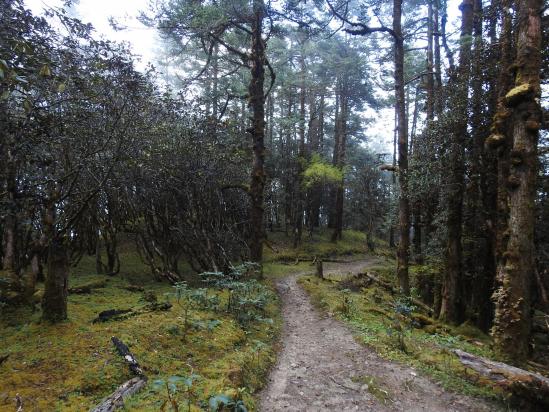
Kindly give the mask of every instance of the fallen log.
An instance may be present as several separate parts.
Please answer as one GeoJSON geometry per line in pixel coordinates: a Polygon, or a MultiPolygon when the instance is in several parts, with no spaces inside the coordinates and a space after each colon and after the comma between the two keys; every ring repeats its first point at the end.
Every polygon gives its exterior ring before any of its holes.
{"type": "Polygon", "coordinates": [[[124,406],[124,400],[128,397],[138,392],[145,387],[147,380],[143,377],[134,377],[121,385],[110,395],[101,401],[101,403],[89,412],[111,412],[124,406]]]}
{"type": "Polygon", "coordinates": [[[68,288],[68,293],[71,294],[91,294],[94,289],[105,288],[107,285],[105,280],[94,282],[93,282],[74,287],[72,287],[68,288]]]}
{"type": "Polygon", "coordinates": [[[526,401],[527,405],[522,405],[523,410],[545,410],[542,408],[549,408],[549,378],[537,373],[530,372],[501,362],[494,361],[484,358],[457,349],[452,351],[458,356],[461,363],[467,367],[474,370],[491,381],[497,386],[508,391],[520,401],[526,401]]]}
{"type": "Polygon", "coordinates": [[[129,365],[130,370],[137,375],[144,376],[144,373],[135,357],[130,351],[127,345],[126,345],[119,339],[113,336],[111,339],[118,352],[126,361],[129,365]]]}
{"type": "Polygon", "coordinates": [[[127,314],[132,312],[132,309],[111,309],[109,310],[103,311],[99,313],[97,317],[92,321],[93,323],[104,322],[111,320],[120,320],[120,315],[126,315],[127,317],[127,314]]]}
{"type": "Polygon", "coordinates": [[[141,314],[159,311],[167,311],[172,308],[172,304],[168,302],[163,302],[161,303],[155,302],[146,305],[141,309],[133,310],[135,309],[112,309],[100,312],[96,318],[91,322],[94,323],[124,320],[141,314]]]}
{"type": "MultiPolygon", "coordinates": [[[[392,285],[386,282],[367,272],[361,273],[356,276],[363,276],[367,278],[373,282],[379,285],[388,291],[392,294],[396,294],[399,292],[392,285]]],[[[416,306],[422,309],[429,314],[433,314],[434,310],[432,308],[421,301],[415,298],[410,298],[412,303],[416,306]]]]}
{"type": "Polygon", "coordinates": [[[103,400],[100,404],[91,410],[90,412],[111,412],[119,408],[124,407],[124,400],[128,397],[138,392],[146,386],[147,378],[137,360],[126,345],[119,339],[113,336],[111,340],[118,352],[125,360],[128,364],[131,371],[138,376],[127,381],[118,387],[112,394],[105,398],[103,400]]]}
{"type": "Polygon", "coordinates": [[[167,311],[171,309],[172,308],[172,304],[168,302],[164,302],[160,303],[156,302],[154,302],[145,306],[143,311],[139,311],[135,314],[146,313],[156,311],[167,311]]]}

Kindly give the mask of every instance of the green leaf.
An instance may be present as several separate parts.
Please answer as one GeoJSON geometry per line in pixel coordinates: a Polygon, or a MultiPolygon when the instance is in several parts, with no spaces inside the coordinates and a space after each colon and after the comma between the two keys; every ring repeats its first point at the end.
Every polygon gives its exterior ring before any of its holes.
{"type": "Polygon", "coordinates": [[[40,70],[39,74],[42,76],[47,77],[51,76],[52,74],[51,70],[49,66],[50,65],[44,64],[40,70]]]}
{"type": "Polygon", "coordinates": [[[185,382],[185,377],[175,375],[168,378],[168,382],[176,384],[175,383],[185,382]]]}
{"type": "Polygon", "coordinates": [[[60,93],[63,93],[64,92],[66,88],[66,84],[64,83],[59,83],[57,87],[57,91],[60,93]]]}
{"type": "Polygon", "coordinates": [[[164,387],[165,383],[165,381],[161,379],[160,379],[153,381],[152,385],[153,389],[154,390],[158,390],[164,387]]]}
{"type": "Polygon", "coordinates": [[[227,406],[231,404],[232,403],[232,399],[228,396],[224,394],[219,394],[209,399],[209,404],[211,411],[215,412],[219,410],[221,406],[227,406]]]}

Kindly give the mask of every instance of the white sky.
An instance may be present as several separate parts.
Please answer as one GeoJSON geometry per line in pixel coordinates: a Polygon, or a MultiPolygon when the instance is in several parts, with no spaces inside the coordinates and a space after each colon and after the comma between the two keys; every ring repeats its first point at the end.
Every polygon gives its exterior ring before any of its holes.
{"type": "MultiPolygon", "coordinates": [[[[83,22],[90,23],[94,26],[97,34],[111,40],[128,42],[135,54],[141,57],[136,64],[137,69],[144,69],[148,62],[155,62],[157,53],[159,38],[155,30],[145,26],[136,19],[139,12],[147,9],[149,0],[77,0],[71,11],[74,16],[80,18],[83,22]],[[125,26],[127,30],[115,31],[108,22],[111,17],[125,26]]],[[[394,124],[394,111],[391,107],[380,111],[373,116],[376,120],[374,124],[369,124],[365,134],[369,137],[369,146],[376,152],[392,153],[393,132],[394,124]]],[[[45,7],[62,7],[63,0],[24,0],[27,6],[36,14],[41,14],[45,7]]],[[[458,20],[460,0],[448,0],[448,8],[449,22],[447,30],[449,34],[458,20]]],[[[373,110],[367,110],[366,114],[373,115],[373,110]]]]}
{"type": "MultiPolygon", "coordinates": [[[[112,40],[129,43],[134,53],[141,56],[141,61],[136,64],[138,69],[143,69],[149,61],[155,61],[155,50],[157,46],[158,37],[154,28],[148,28],[136,19],[139,12],[146,9],[150,0],[78,0],[71,10],[74,16],[86,23],[91,23],[94,27],[97,34],[112,40]],[[114,31],[109,22],[111,16],[128,28],[126,30],[114,31]]],[[[64,4],[62,0],[24,0],[26,5],[36,14],[41,14],[44,7],[60,7],[64,4]]]]}

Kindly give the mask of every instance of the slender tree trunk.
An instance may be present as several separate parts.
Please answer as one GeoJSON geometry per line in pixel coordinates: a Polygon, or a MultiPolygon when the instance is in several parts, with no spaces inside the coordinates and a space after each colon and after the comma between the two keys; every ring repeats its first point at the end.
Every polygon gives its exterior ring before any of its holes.
{"type": "Polygon", "coordinates": [[[53,195],[48,202],[43,220],[44,224],[44,235],[48,253],[47,261],[48,269],[45,281],[44,295],[42,302],[42,318],[51,322],[58,322],[67,318],[67,306],[68,284],[69,265],[67,251],[62,239],[55,235],[55,200],[58,195],[53,195]]]}
{"type": "Polygon", "coordinates": [[[296,199],[296,209],[294,231],[294,240],[293,245],[295,249],[301,241],[303,228],[304,196],[305,195],[303,185],[303,169],[305,161],[305,120],[306,110],[305,106],[306,100],[306,88],[305,81],[306,71],[305,60],[302,49],[300,57],[301,80],[300,91],[299,133],[298,162],[297,166],[296,199]]]}
{"type": "MultiPolygon", "coordinates": [[[[483,9],[481,0],[474,0],[474,51],[472,65],[472,105],[471,124],[472,136],[471,161],[471,183],[469,184],[468,199],[469,216],[467,230],[473,240],[470,245],[468,252],[468,271],[473,274],[467,285],[471,299],[471,309],[477,313],[476,323],[478,327],[484,331],[488,331],[492,320],[493,308],[490,298],[492,294],[495,275],[495,260],[493,244],[494,232],[492,222],[495,222],[495,214],[496,205],[493,196],[488,195],[488,184],[489,174],[494,174],[494,156],[488,156],[483,145],[488,133],[486,120],[494,109],[493,99],[490,99],[487,112],[484,103],[485,97],[490,95],[483,90],[483,75],[486,62],[484,58],[485,43],[482,38],[483,30],[483,9]]],[[[490,66],[497,66],[495,59],[490,66]]]]}
{"type": "Polygon", "coordinates": [[[219,44],[215,43],[212,58],[212,97],[211,95],[212,101],[212,115],[216,120],[218,116],[219,106],[219,93],[218,88],[219,78],[218,80],[219,74],[219,56],[218,58],[219,50],[219,44]]]}
{"type": "Polygon", "coordinates": [[[426,108],[427,124],[434,119],[434,98],[435,86],[434,63],[434,44],[433,40],[434,36],[433,31],[433,0],[428,0],[428,31],[427,36],[428,40],[427,53],[427,91],[426,108]]]}
{"type": "Polygon", "coordinates": [[[442,78],[441,61],[440,38],[439,11],[439,0],[433,0],[433,15],[434,57],[435,86],[435,112],[439,115],[442,111],[442,94],[440,93],[442,88],[442,78]]]}
{"type": "MultiPolygon", "coordinates": [[[[3,237],[2,241],[3,255],[2,267],[4,271],[9,272],[16,276],[17,267],[16,266],[16,208],[16,185],[15,162],[10,148],[7,148],[7,157],[5,165],[5,174],[6,184],[5,191],[7,196],[8,211],[4,217],[3,226],[3,237]]],[[[16,282],[17,278],[11,279],[16,282]]]]}
{"type": "Polygon", "coordinates": [[[512,113],[513,126],[509,177],[507,181],[509,209],[508,238],[502,264],[497,272],[498,288],[495,294],[496,309],[493,333],[496,350],[512,362],[520,362],[526,359],[530,351],[529,342],[531,327],[531,311],[530,292],[533,273],[535,269],[534,218],[534,208],[536,184],[536,176],[538,168],[537,147],[542,117],[542,113],[539,101],[541,96],[540,78],[541,66],[541,13],[543,0],[524,0],[517,3],[517,12],[518,32],[516,50],[514,87],[505,95],[505,104],[512,113]]]}
{"type": "Polygon", "coordinates": [[[454,323],[460,323],[464,317],[462,251],[462,221],[465,165],[464,161],[468,119],[468,113],[467,109],[471,54],[471,40],[473,24],[473,0],[464,0],[460,7],[462,14],[462,20],[460,42],[459,68],[454,81],[455,87],[451,106],[453,122],[449,158],[447,208],[447,235],[445,265],[442,288],[441,318],[454,323]]]}
{"type": "Polygon", "coordinates": [[[265,97],[264,93],[265,59],[265,43],[262,37],[262,28],[265,10],[263,1],[253,0],[252,42],[251,65],[251,79],[249,87],[249,94],[250,98],[249,105],[253,114],[250,132],[253,144],[253,163],[250,188],[251,205],[250,218],[251,227],[250,254],[251,261],[262,263],[263,254],[264,230],[263,218],[264,212],[264,188],[266,178],[264,168],[265,153],[264,140],[265,124],[264,115],[265,97]]]}
{"type": "Polygon", "coordinates": [[[50,244],[48,248],[48,271],[45,283],[45,290],[42,303],[43,319],[52,322],[58,322],[67,318],[68,273],[69,269],[68,258],[65,246],[61,239],[54,239],[50,244]]]}
{"type": "Polygon", "coordinates": [[[393,30],[395,34],[394,77],[396,102],[395,107],[398,124],[398,176],[400,192],[399,193],[399,234],[400,238],[397,251],[397,275],[401,294],[410,295],[409,276],[408,272],[409,258],[410,232],[410,216],[408,190],[408,136],[405,97],[404,70],[404,42],[401,23],[402,15],[402,0],[394,0],[393,7],[393,30]]]}
{"type": "MultiPolygon", "coordinates": [[[[339,160],[339,155],[341,135],[341,113],[340,109],[341,91],[341,83],[339,78],[336,85],[335,107],[334,126],[334,145],[332,161],[333,166],[337,167],[339,160]]],[[[328,221],[328,228],[332,229],[335,228],[336,214],[335,215],[336,205],[337,189],[332,188],[330,192],[330,203],[328,221]]]]}
{"type": "Polygon", "coordinates": [[[96,273],[99,274],[104,274],[105,272],[105,267],[102,261],[101,250],[101,236],[98,232],[97,234],[95,256],[96,273]]]}
{"type": "MultiPolygon", "coordinates": [[[[337,156],[337,167],[342,170],[345,166],[346,148],[347,121],[348,117],[348,90],[346,80],[342,80],[342,85],[340,99],[340,108],[338,133],[339,135],[337,156]]],[[[342,239],[343,219],[344,193],[344,181],[342,180],[335,191],[334,214],[334,230],[331,237],[331,241],[334,242],[342,239]]]]}

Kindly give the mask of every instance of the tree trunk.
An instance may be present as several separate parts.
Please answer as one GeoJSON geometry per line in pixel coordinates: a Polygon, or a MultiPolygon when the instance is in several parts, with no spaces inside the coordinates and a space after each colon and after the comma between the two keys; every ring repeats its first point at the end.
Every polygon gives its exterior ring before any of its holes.
{"type": "Polygon", "coordinates": [[[410,294],[408,267],[409,261],[410,229],[410,218],[408,190],[408,136],[405,99],[404,68],[404,42],[401,23],[402,15],[402,0],[394,0],[393,7],[393,30],[395,34],[394,76],[395,88],[395,98],[396,102],[395,106],[398,128],[398,177],[400,190],[399,195],[399,234],[400,238],[397,251],[397,273],[400,292],[406,295],[410,294]]]}
{"type": "Polygon", "coordinates": [[[16,171],[15,160],[10,148],[8,146],[5,167],[5,186],[8,210],[3,220],[2,246],[3,252],[2,268],[7,276],[9,283],[9,288],[14,292],[20,293],[22,287],[17,262],[16,244],[17,224],[16,197],[17,188],[16,177],[16,171]]]}
{"type": "Polygon", "coordinates": [[[42,303],[43,319],[52,322],[57,322],[67,319],[67,313],[68,278],[69,270],[69,263],[66,248],[61,239],[53,239],[48,247],[48,269],[45,284],[45,289],[42,303]]]}
{"type": "Polygon", "coordinates": [[[297,171],[296,194],[296,208],[294,230],[294,238],[293,247],[296,248],[301,242],[303,227],[303,219],[305,196],[303,185],[303,169],[305,161],[305,120],[306,110],[305,106],[306,100],[306,92],[305,81],[306,71],[305,61],[303,48],[300,55],[301,82],[300,89],[300,101],[299,124],[299,141],[297,171]]]}
{"type": "Polygon", "coordinates": [[[249,106],[253,113],[250,131],[253,144],[253,162],[250,189],[251,206],[250,217],[251,232],[250,247],[250,257],[253,262],[262,263],[263,254],[264,232],[263,218],[264,210],[264,188],[266,178],[264,168],[265,153],[264,140],[265,123],[264,116],[265,97],[264,93],[265,59],[265,45],[262,35],[262,27],[265,10],[264,1],[254,0],[253,5],[252,39],[251,68],[251,80],[249,86],[249,106]]]}
{"type": "MultiPolygon", "coordinates": [[[[339,138],[338,142],[337,159],[336,164],[339,169],[343,170],[345,165],[346,149],[347,122],[348,116],[348,90],[346,80],[342,80],[340,100],[339,122],[338,131],[339,138]]],[[[331,241],[334,242],[342,239],[343,219],[344,189],[344,182],[342,181],[337,187],[335,191],[333,232],[331,237],[331,241]]]]}
{"type": "Polygon", "coordinates": [[[541,13],[543,0],[524,0],[517,3],[517,13],[518,31],[515,64],[515,86],[505,95],[505,104],[511,112],[513,125],[509,177],[507,181],[509,211],[508,238],[502,264],[497,272],[498,288],[495,294],[496,311],[493,332],[496,350],[506,358],[516,362],[524,361],[529,353],[529,341],[531,329],[531,314],[530,291],[533,272],[535,268],[534,219],[534,208],[536,184],[536,176],[538,168],[537,147],[542,116],[540,104],[541,90],[540,83],[541,61],[541,13]]]}
{"type": "Polygon", "coordinates": [[[451,114],[453,119],[452,126],[453,131],[449,157],[447,208],[447,234],[445,264],[445,270],[443,278],[440,318],[455,323],[459,323],[463,320],[464,312],[463,292],[462,243],[462,221],[465,165],[464,161],[468,119],[468,113],[467,109],[471,54],[471,39],[473,24],[473,0],[464,0],[460,7],[462,14],[459,65],[458,72],[454,80],[455,90],[452,90],[451,114]]]}

